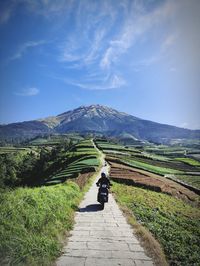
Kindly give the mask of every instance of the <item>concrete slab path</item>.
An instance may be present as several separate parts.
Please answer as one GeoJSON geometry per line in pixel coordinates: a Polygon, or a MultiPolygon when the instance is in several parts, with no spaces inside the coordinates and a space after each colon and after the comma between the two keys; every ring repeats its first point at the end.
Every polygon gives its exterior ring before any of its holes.
{"type": "MultiPolygon", "coordinates": [[[[71,232],[71,236],[69,237],[67,245],[64,247],[62,256],[56,261],[56,266],[131,266],[149,266],[154,265],[152,259],[148,257],[133,232],[131,226],[127,224],[126,220],[111,194],[109,194],[109,202],[105,204],[104,210],[101,210],[99,203],[97,201],[97,196],[98,188],[96,187],[96,183],[101,174],[99,174],[90,189],[86,194],[75,217],[75,224],[74,228],[71,232]]],[[[103,167],[101,171],[107,173],[107,167],[103,167]]]]}

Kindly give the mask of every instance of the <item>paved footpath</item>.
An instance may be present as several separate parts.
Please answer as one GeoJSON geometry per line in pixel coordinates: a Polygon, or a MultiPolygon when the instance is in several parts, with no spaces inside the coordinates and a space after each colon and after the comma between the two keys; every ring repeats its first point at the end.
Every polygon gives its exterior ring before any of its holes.
{"type": "MultiPolygon", "coordinates": [[[[71,236],[69,237],[67,245],[64,247],[62,256],[56,261],[56,266],[127,266],[131,265],[138,266],[147,266],[154,265],[151,258],[150,258],[145,254],[144,250],[135,236],[131,227],[127,224],[126,220],[111,194],[109,194],[109,202],[105,204],[104,210],[101,210],[98,202],[96,201],[98,189],[95,184],[100,176],[98,176],[88,192],[86,194],[75,217],[75,224],[74,228],[71,232],[71,236]]],[[[107,168],[103,167],[101,171],[107,173],[107,168]]]]}

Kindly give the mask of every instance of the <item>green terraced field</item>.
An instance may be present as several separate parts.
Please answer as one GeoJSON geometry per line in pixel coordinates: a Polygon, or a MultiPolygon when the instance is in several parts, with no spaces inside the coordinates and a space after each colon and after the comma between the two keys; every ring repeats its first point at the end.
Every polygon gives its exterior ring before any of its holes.
{"type": "Polygon", "coordinates": [[[45,184],[50,185],[64,182],[68,179],[75,178],[79,176],[79,174],[84,173],[95,172],[96,168],[100,166],[99,154],[95,148],[91,140],[84,140],[79,143],[73,147],[73,151],[66,153],[66,160],[65,165],[62,170],[59,171],[55,174],[49,177],[45,182],[45,184]]]}
{"type": "Polygon", "coordinates": [[[175,158],[175,160],[183,162],[192,166],[199,166],[200,168],[200,162],[196,160],[189,158],[175,158]]]}
{"type": "Polygon", "coordinates": [[[162,175],[169,174],[183,174],[188,172],[192,172],[199,171],[197,167],[200,163],[196,160],[187,158],[180,157],[184,159],[177,159],[177,154],[182,156],[187,152],[191,151],[191,148],[177,146],[155,145],[144,145],[137,149],[132,149],[127,146],[123,146],[115,144],[109,142],[98,140],[96,143],[101,150],[108,156],[115,157],[125,163],[131,166],[151,172],[162,175]]]}
{"type": "Polygon", "coordinates": [[[146,170],[150,172],[162,175],[169,174],[175,174],[182,173],[182,171],[180,171],[173,169],[161,167],[156,166],[145,163],[132,160],[126,159],[122,159],[121,161],[128,164],[128,165],[141,169],[146,170]]]}

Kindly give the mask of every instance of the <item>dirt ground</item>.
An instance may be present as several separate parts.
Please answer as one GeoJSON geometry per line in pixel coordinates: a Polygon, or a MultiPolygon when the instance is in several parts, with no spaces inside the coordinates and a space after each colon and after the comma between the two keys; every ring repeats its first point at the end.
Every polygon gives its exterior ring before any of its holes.
{"type": "Polygon", "coordinates": [[[80,175],[76,178],[71,180],[74,181],[78,184],[81,189],[85,186],[86,183],[89,179],[94,173],[95,172],[88,172],[90,173],[78,174],[80,175]]]}
{"type": "Polygon", "coordinates": [[[110,178],[115,181],[125,183],[129,185],[132,185],[146,188],[155,191],[165,193],[184,200],[189,201],[197,201],[198,197],[195,193],[186,188],[181,185],[176,183],[176,182],[169,180],[164,177],[142,170],[123,165],[124,164],[117,163],[110,161],[109,160],[110,168],[110,178]]]}

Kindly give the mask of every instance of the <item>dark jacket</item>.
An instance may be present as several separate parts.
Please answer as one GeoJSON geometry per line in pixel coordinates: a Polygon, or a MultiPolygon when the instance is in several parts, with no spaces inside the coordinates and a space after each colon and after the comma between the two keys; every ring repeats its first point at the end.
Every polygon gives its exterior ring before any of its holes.
{"type": "Polygon", "coordinates": [[[98,185],[96,186],[102,186],[102,184],[106,184],[109,188],[110,184],[110,182],[108,178],[106,177],[101,177],[96,184],[98,185]]]}

